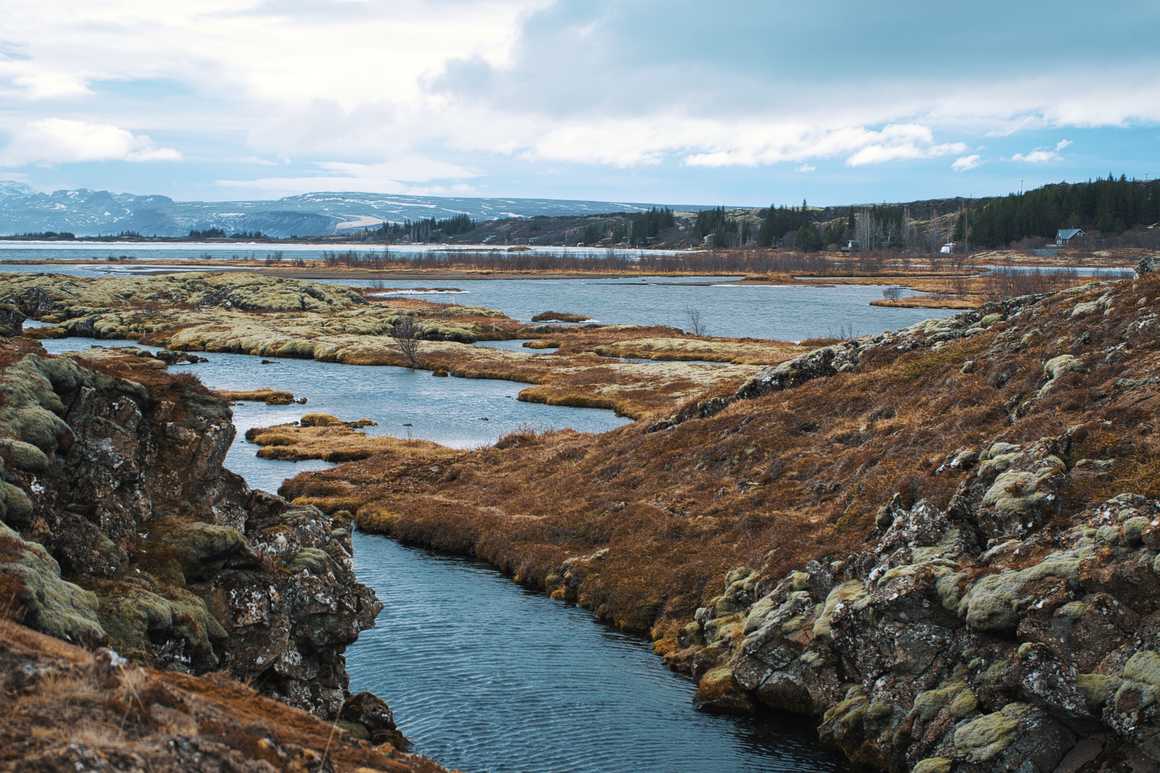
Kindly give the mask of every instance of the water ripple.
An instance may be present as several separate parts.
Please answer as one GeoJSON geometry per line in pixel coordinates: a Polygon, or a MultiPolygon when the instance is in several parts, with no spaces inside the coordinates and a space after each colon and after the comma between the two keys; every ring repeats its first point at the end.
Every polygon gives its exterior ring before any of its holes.
{"type": "Polygon", "coordinates": [[[375,589],[385,605],[375,627],[347,650],[353,690],[371,690],[387,698],[403,731],[415,742],[416,750],[449,766],[471,771],[832,771],[844,769],[836,757],[821,749],[808,729],[788,719],[766,718],[762,723],[704,714],[692,709],[692,683],[668,671],[642,640],[602,627],[586,612],[525,591],[486,566],[406,548],[382,537],[356,534],[355,558],[360,579],[375,589]]]}

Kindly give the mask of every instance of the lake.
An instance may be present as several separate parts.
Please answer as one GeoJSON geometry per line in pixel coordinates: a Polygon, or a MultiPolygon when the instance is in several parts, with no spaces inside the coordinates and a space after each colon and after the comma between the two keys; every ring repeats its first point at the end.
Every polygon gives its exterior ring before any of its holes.
{"type": "MultiPolygon", "coordinates": [[[[598,323],[669,326],[685,329],[690,328],[690,309],[699,312],[708,335],[775,339],[796,341],[812,337],[833,336],[846,332],[864,336],[902,327],[927,319],[947,316],[955,312],[937,309],[883,308],[868,305],[882,296],[882,286],[832,286],[743,284],[728,276],[698,277],[646,277],[627,279],[572,278],[564,279],[416,280],[384,280],[381,285],[397,292],[383,291],[383,297],[421,297],[432,302],[493,307],[518,320],[529,322],[534,315],[548,310],[585,314],[598,323]]],[[[380,287],[375,281],[324,280],[331,283],[365,287],[380,287]]]]}

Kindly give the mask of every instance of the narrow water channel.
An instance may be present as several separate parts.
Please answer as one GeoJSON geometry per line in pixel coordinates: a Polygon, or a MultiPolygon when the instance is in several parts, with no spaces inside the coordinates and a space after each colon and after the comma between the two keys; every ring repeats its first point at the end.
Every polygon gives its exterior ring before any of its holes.
{"type": "MultiPolygon", "coordinates": [[[[382,536],[355,534],[355,557],[358,579],[373,588],[385,605],[373,629],[363,633],[347,652],[353,690],[373,690],[391,704],[401,729],[414,741],[415,750],[449,767],[470,771],[831,771],[846,769],[836,755],[820,747],[810,727],[790,718],[741,719],[704,714],[692,708],[693,683],[667,669],[644,640],[603,627],[588,612],[524,590],[494,570],[475,562],[407,548],[382,536]]],[[[521,383],[447,378],[385,366],[358,366],[280,359],[263,365],[258,357],[210,353],[206,363],[173,367],[197,375],[209,387],[239,389],[273,386],[308,398],[307,405],[271,406],[243,403],[234,407],[239,434],[225,462],[256,488],[275,490],[289,475],[328,466],[321,462],[292,463],[259,459],[243,435],[246,428],[292,420],[308,410],[332,413],[343,418],[369,417],[380,422],[376,430],[398,434],[403,424],[411,436],[466,447],[490,443],[505,432],[523,425],[605,431],[626,422],[608,411],[520,403],[513,398],[521,383]]],[[[89,348],[92,339],[71,338],[43,341],[51,353],[89,348]]],[[[101,341],[102,346],[132,342],[101,341]]]]}

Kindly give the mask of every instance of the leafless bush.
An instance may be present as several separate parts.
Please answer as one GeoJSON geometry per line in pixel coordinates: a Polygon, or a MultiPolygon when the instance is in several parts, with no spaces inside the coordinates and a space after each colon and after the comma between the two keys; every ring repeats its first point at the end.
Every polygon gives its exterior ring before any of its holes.
{"type": "Polygon", "coordinates": [[[696,308],[691,306],[687,308],[686,313],[688,324],[688,332],[696,336],[703,336],[707,335],[707,327],[703,318],[702,312],[696,308]]]}
{"type": "Polygon", "coordinates": [[[890,286],[882,289],[882,294],[883,298],[889,301],[897,301],[903,296],[903,288],[898,286],[890,286]]]}
{"type": "Polygon", "coordinates": [[[398,318],[393,324],[390,336],[394,341],[409,368],[420,368],[419,351],[419,339],[420,329],[413,316],[405,315],[398,318]]]}
{"type": "Polygon", "coordinates": [[[1025,295],[1052,292],[1074,284],[1077,274],[1073,269],[1029,270],[1006,267],[994,269],[987,275],[985,285],[988,298],[998,300],[1025,295]]]}

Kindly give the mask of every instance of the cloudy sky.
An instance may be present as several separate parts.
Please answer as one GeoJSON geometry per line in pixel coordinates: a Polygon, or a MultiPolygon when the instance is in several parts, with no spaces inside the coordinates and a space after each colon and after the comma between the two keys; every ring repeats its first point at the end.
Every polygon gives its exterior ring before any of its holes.
{"type": "Polygon", "coordinates": [[[270,198],[307,191],[334,190],[732,204],[874,201],[1004,192],[1049,181],[1124,173],[1140,177],[1160,176],[1160,2],[1104,0],[1097,8],[1074,0],[976,0],[972,3],[830,0],[389,0],[99,0],[0,0],[0,180],[19,180],[41,190],[86,187],[196,199],[270,198]]]}

